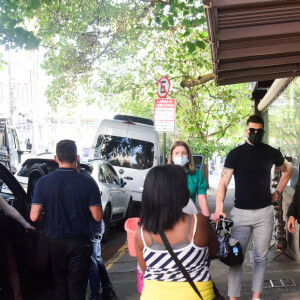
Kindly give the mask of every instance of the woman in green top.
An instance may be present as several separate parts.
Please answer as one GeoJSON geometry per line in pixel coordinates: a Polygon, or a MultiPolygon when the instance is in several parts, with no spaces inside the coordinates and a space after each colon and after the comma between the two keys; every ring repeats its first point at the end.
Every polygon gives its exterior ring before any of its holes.
{"type": "Polygon", "coordinates": [[[205,179],[200,170],[195,170],[195,168],[192,154],[188,145],[183,141],[176,141],[171,147],[169,155],[168,164],[174,164],[182,166],[186,170],[188,188],[190,193],[190,197],[194,203],[198,204],[201,210],[202,214],[206,216],[210,216],[209,210],[207,202],[206,189],[207,187],[205,179]]]}

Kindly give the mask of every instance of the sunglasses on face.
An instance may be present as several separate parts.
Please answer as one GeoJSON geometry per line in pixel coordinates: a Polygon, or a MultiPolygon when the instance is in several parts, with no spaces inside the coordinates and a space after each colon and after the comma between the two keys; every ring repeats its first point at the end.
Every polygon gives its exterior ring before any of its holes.
{"type": "Polygon", "coordinates": [[[260,128],[261,129],[249,128],[248,129],[249,133],[254,134],[254,133],[263,134],[264,133],[264,129],[260,128]]]}

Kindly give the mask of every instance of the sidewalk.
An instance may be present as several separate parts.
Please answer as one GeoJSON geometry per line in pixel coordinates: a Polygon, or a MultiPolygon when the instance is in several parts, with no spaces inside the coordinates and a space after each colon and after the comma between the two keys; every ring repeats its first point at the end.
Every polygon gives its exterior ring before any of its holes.
{"type": "MultiPolygon", "coordinates": [[[[278,254],[274,245],[270,250],[268,257],[268,262],[262,299],[267,300],[279,300],[283,299],[296,300],[300,300],[300,267],[296,262],[291,260],[283,254],[275,260],[272,259],[278,254]],[[274,286],[282,286],[281,281],[285,286],[281,287],[271,287],[270,281],[271,279],[274,286]],[[293,285],[295,282],[295,286],[286,286],[289,285],[293,285]]],[[[135,300],[139,299],[139,295],[136,290],[136,259],[128,254],[127,244],[125,244],[114,258],[107,263],[107,267],[110,278],[114,286],[115,291],[121,300],[135,300]]],[[[251,282],[253,262],[252,261],[252,243],[249,244],[243,266],[243,274],[241,300],[251,300],[251,282]]],[[[211,275],[216,285],[223,296],[227,296],[227,279],[228,267],[219,261],[214,259],[211,264],[211,275]]],[[[234,199],[234,189],[229,189],[224,204],[224,212],[229,216],[230,209],[233,207],[234,199]]],[[[211,212],[215,207],[215,203],[216,189],[208,189],[208,201],[211,212]]]]}

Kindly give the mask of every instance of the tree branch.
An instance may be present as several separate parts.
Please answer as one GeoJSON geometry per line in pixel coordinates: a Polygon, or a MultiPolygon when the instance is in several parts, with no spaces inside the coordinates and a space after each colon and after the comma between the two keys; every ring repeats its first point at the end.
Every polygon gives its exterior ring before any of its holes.
{"type": "Polygon", "coordinates": [[[195,86],[200,85],[214,79],[215,78],[215,74],[214,73],[210,73],[202,76],[199,76],[198,79],[186,80],[182,81],[180,84],[182,88],[186,88],[184,87],[190,88],[195,86]]]}

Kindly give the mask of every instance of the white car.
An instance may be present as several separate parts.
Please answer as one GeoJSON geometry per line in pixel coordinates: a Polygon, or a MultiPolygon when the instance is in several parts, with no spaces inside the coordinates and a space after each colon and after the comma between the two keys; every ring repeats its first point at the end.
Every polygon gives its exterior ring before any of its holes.
{"type": "MultiPolygon", "coordinates": [[[[104,213],[103,215],[103,219],[105,223],[105,232],[102,239],[105,242],[109,237],[112,223],[122,222],[131,216],[133,205],[132,195],[124,187],[127,183],[120,179],[111,164],[104,160],[100,159],[94,159],[79,163],[82,169],[90,174],[98,184],[101,194],[101,200],[104,213]]],[[[33,185],[28,190],[28,180],[30,173],[35,168],[40,170],[38,171],[44,173],[37,176],[36,180],[43,175],[55,171],[58,166],[54,159],[54,155],[49,154],[27,159],[21,166],[14,176],[30,197],[33,190],[33,185]]],[[[11,194],[11,192],[5,183],[3,184],[1,193],[11,194]]]]}

